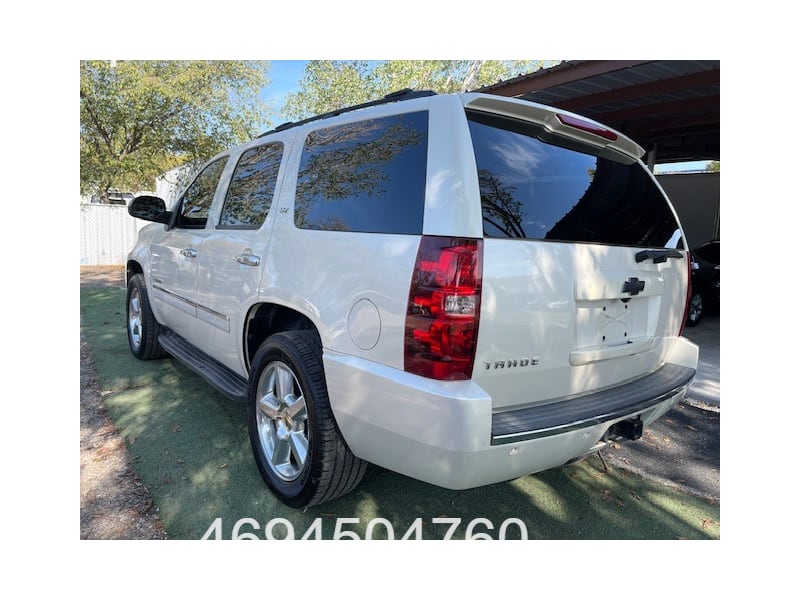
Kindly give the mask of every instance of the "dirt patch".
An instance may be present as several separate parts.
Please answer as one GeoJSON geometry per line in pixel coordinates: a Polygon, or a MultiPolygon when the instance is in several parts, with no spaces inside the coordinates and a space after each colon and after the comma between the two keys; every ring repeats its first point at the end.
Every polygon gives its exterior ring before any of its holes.
{"type": "Polygon", "coordinates": [[[81,287],[125,287],[125,267],[121,265],[113,265],[111,266],[84,266],[80,267],[80,283],[81,287]]]}
{"type": "MultiPolygon", "coordinates": [[[[89,347],[81,337],[80,360],[80,474],[80,539],[166,539],[165,530],[157,515],[151,496],[131,466],[129,455],[117,429],[109,417],[102,400],[89,347]]],[[[81,267],[81,286],[124,286],[124,269],[120,267],[81,267]]]]}

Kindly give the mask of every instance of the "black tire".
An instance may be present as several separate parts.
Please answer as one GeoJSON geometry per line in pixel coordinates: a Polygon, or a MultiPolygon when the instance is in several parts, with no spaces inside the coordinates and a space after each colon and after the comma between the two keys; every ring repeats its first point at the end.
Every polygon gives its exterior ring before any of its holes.
{"type": "Polygon", "coordinates": [[[158,342],[160,327],[151,310],[143,274],[135,274],[129,278],[126,300],[126,313],[127,333],[130,349],[134,356],[141,360],[149,360],[163,358],[168,355],[158,342]]]}
{"type": "Polygon", "coordinates": [[[694,292],[690,298],[687,311],[686,327],[693,327],[698,325],[703,315],[703,296],[698,292],[694,292]]]}
{"type": "Polygon", "coordinates": [[[250,378],[247,418],[252,450],[261,475],[273,494],[289,507],[302,508],[320,504],[347,494],[359,484],[368,464],[352,454],[343,439],[331,411],[322,362],[321,344],[314,331],[303,330],[279,333],[268,338],[260,347],[253,360],[250,378]]]}

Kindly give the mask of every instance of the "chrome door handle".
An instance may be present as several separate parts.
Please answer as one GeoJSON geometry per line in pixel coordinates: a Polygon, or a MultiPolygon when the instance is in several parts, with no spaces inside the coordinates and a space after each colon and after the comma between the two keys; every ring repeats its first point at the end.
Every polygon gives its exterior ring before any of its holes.
{"type": "Polygon", "coordinates": [[[234,260],[239,263],[248,266],[258,266],[260,263],[260,257],[256,255],[243,253],[234,257],[234,260]]]}
{"type": "Polygon", "coordinates": [[[180,253],[184,256],[188,258],[196,258],[197,256],[197,250],[196,250],[192,248],[185,248],[180,251],[180,253]]]}

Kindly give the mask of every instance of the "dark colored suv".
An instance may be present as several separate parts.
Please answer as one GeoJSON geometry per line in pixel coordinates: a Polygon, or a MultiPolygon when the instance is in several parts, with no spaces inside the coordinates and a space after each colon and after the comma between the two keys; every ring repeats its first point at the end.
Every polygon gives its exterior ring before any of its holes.
{"type": "Polygon", "coordinates": [[[720,308],[720,240],[711,240],[700,245],[692,251],[692,293],[689,304],[686,324],[691,327],[696,326],[705,313],[717,313],[720,308]]]}

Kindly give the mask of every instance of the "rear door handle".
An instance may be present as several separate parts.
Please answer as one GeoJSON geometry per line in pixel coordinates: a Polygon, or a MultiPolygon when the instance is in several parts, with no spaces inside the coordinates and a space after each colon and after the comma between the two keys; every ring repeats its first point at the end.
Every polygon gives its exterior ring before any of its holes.
{"type": "Polygon", "coordinates": [[[185,248],[180,251],[182,255],[188,258],[196,258],[198,253],[196,249],[190,248],[185,248]]]}
{"type": "Polygon", "coordinates": [[[243,253],[236,256],[235,255],[234,260],[239,263],[248,266],[258,266],[260,263],[260,257],[252,254],[243,253]]]}

